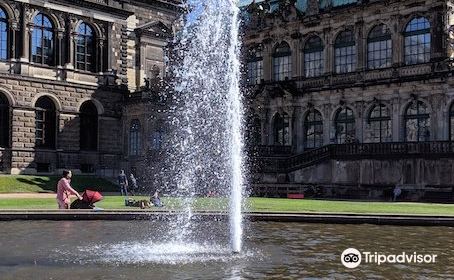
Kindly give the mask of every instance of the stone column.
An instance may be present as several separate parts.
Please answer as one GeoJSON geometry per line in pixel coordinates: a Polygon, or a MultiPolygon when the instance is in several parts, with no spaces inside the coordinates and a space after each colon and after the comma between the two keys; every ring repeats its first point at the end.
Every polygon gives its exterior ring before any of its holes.
{"type": "Polygon", "coordinates": [[[324,34],[324,42],[325,46],[324,51],[324,68],[325,66],[324,72],[327,73],[333,73],[334,71],[334,61],[333,63],[334,57],[334,49],[333,51],[334,44],[330,28],[326,28],[323,30],[324,34]]]}
{"type": "Polygon", "coordinates": [[[401,31],[400,33],[400,28],[399,19],[397,16],[393,16],[392,15],[391,20],[393,26],[389,26],[392,31],[392,64],[396,66],[400,66],[404,63],[403,58],[403,49],[404,41],[401,31]]]}
{"type": "MultiPolygon", "coordinates": [[[[393,142],[400,142],[401,138],[403,140],[403,136],[401,137],[400,135],[404,128],[405,123],[404,125],[400,111],[400,102],[399,98],[395,97],[396,98],[392,98],[391,102],[392,110],[391,114],[392,118],[392,138],[393,142]]],[[[398,91],[394,93],[398,94],[398,91]]]]}
{"type": "Polygon", "coordinates": [[[105,39],[103,38],[98,38],[97,41],[97,46],[98,44],[97,51],[97,56],[98,56],[96,61],[95,70],[97,72],[104,72],[105,69],[104,64],[104,59],[105,39]]]}
{"type": "Polygon", "coordinates": [[[16,33],[19,29],[18,23],[15,21],[10,20],[9,25],[9,31],[11,35],[9,45],[10,43],[10,48],[9,50],[10,54],[10,58],[11,60],[15,60],[17,58],[16,49],[16,33]]]}
{"type": "Polygon", "coordinates": [[[308,0],[307,3],[307,15],[315,15],[319,13],[319,1],[317,0],[308,0]]]}
{"type": "Polygon", "coordinates": [[[34,10],[29,7],[28,5],[24,5],[23,12],[22,14],[24,18],[22,22],[22,27],[21,25],[22,33],[22,51],[20,60],[23,62],[29,62],[30,60],[30,35],[33,30],[32,29],[32,25],[29,25],[29,21],[34,11],[34,10]]]}
{"type": "Polygon", "coordinates": [[[75,53],[76,35],[78,35],[74,32],[70,32],[68,38],[68,45],[69,49],[68,58],[69,58],[67,64],[66,62],[65,68],[70,69],[74,69],[75,67],[75,53]]]}
{"type": "Polygon", "coordinates": [[[323,131],[324,145],[332,144],[331,143],[331,131],[332,123],[330,105],[326,104],[321,107],[323,110],[324,119],[323,120],[323,131]]]}
{"type": "Polygon", "coordinates": [[[365,62],[365,53],[364,49],[365,43],[364,45],[363,30],[363,26],[364,22],[362,20],[355,23],[355,36],[357,55],[357,64],[356,69],[357,71],[361,71],[365,70],[366,63],[365,62]]]}
{"type": "Polygon", "coordinates": [[[269,81],[272,80],[272,47],[270,43],[264,43],[263,46],[263,77],[265,81],[269,81]]]}
{"type": "Polygon", "coordinates": [[[62,49],[63,43],[64,33],[64,29],[58,29],[56,32],[57,44],[56,57],[56,66],[62,66],[63,64],[63,47],[62,49]]]}
{"type": "Polygon", "coordinates": [[[304,121],[303,116],[304,112],[304,108],[300,106],[295,107],[294,126],[294,131],[295,137],[294,137],[296,140],[294,144],[294,148],[297,153],[301,153],[304,149],[304,124],[303,126],[304,121]]]}
{"type": "Polygon", "coordinates": [[[292,76],[288,78],[295,78],[299,76],[299,64],[300,66],[299,60],[300,62],[299,40],[295,39],[292,43],[293,43],[292,52],[292,58],[291,56],[292,62],[292,67],[291,72],[292,70],[292,76]]]}

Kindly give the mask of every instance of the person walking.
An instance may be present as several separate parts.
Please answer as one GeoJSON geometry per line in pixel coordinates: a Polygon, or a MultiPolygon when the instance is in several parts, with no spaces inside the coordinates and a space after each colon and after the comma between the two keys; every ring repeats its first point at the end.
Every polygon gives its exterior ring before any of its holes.
{"type": "Polygon", "coordinates": [[[130,177],[131,184],[130,193],[131,191],[132,195],[135,195],[135,192],[137,192],[139,188],[138,189],[137,181],[134,175],[131,172],[130,177]]]}
{"type": "Polygon", "coordinates": [[[124,171],[125,170],[121,170],[119,175],[118,178],[118,183],[120,187],[122,196],[128,197],[128,189],[127,191],[128,185],[128,180],[126,175],[124,171]]]}
{"type": "Polygon", "coordinates": [[[64,170],[62,174],[62,178],[58,181],[57,186],[57,197],[56,197],[59,209],[69,209],[71,201],[70,200],[70,196],[71,194],[76,195],[79,200],[83,200],[81,196],[77,191],[72,188],[70,184],[72,176],[72,172],[68,170],[64,170]]]}

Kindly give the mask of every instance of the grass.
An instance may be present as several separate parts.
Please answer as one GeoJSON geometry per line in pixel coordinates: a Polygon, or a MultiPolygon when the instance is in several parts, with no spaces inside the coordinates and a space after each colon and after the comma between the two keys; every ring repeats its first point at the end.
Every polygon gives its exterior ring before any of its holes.
{"type": "MultiPolygon", "coordinates": [[[[60,176],[37,176],[15,175],[2,175],[0,178],[0,193],[23,192],[55,192],[57,182],[60,178],[60,176]]],[[[109,181],[95,176],[74,176],[71,184],[76,190],[80,191],[88,188],[101,191],[118,191],[118,187],[109,181]]]]}
{"type": "MultiPolygon", "coordinates": [[[[353,213],[402,214],[439,215],[454,215],[454,205],[448,204],[398,202],[394,203],[388,202],[376,202],[342,201],[314,200],[307,199],[296,200],[269,198],[249,198],[246,203],[248,211],[271,212],[303,212],[308,213],[312,212],[341,213],[353,213]]],[[[0,200],[0,209],[56,209],[57,205],[54,198],[5,198],[0,200]]],[[[227,199],[213,198],[197,198],[194,203],[194,208],[198,210],[207,210],[218,211],[227,209],[228,203],[227,199]]],[[[106,209],[139,209],[125,206],[122,196],[106,196],[102,201],[96,204],[99,207],[106,209]]],[[[181,200],[173,198],[163,198],[165,208],[152,208],[152,210],[178,210],[181,206],[181,200]]],[[[149,199],[145,196],[140,197],[135,197],[136,200],[141,199],[149,199]]]]}

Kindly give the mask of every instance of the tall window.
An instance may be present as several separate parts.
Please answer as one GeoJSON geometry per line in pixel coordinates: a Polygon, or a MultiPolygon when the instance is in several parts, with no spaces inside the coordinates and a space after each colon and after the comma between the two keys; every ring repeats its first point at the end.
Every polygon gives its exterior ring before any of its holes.
{"type": "Polygon", "coordinates": [[[391,34],[387,26],[383,24],[380,24],[372,29],[368,37],[368,42],[367,46],[368,52],[368,65],[367,63],[369,69],[375,69],[382,68],[391,67],[392,61],[392,45],[391,34]]]}
{"type": "Polygon", "coordinates": [[[277,45],[273,54],[273,75],[275,81],[283,81],[287,78],[291,78],[291,70],[292,66],[291,57],[291,51],[290,46],[285,42],[283,42],[277,45]]]}
{"type": "Polygon", "coordinates": [[[51,149],[55,148],[56,128],[56,110],[54,102],[50,98],[46,97],[42,97],[37,100],[36,104],[35,119],[35,141],[36,147],[41,148],[47,148],[51,149]]]}
{"type": "Polygon", "coordinates": [[[247,83],[250,85],[260,84],[260,83],[263,78],[263,59],[260,45],[256,47],[252,48],[249,51],[247,59],[247,83]]]}
{"type": "Polygon", "coordinates": [[[356,45],[353,31],[347,30],[342,32],[337,36],[334,47],[335,51],[335,73],[345,73],[352,72],[356,70],[356,45]]]}
{"type": "Polygon", "coordinates": [[[95,45],[93,31],[91,27],[87,23],[82,22],[79,26],[78,31],[76,38],[76,68],[82,70],[95,72],[94,65],[94,47],[95,45]]]}
{"type": "Polygon", "coordinates": [[[305,138],[304,140],[306,149],[311,149],[321,147],[323,144],[323,125],[322,116],[320,112],[316,110],[311,110],[306,117],[304,122],[305,138]]]}
{"type": "Polygon", "coordinates": [[[356,137],[355,126],[355,117],[353,112],[350,108],[346,107],[339,110],[335,117],[335,135],[336,143],[339,144],[350,143],[354,142],[356,137]]]}
{"type": "Polygon", "coordinates": [[[429,111],[426,105],[421,101],[413,101],[406,110],[404,118],[405,122],[405,140],[410,142],[430,141],[430,116],[429,111]]]}
{"type": "Polygon", "coordinates": [[[9,104],[8,99],[2,94],[0,94],[0,147],[8,147],[9,145],[10,125],[10,121],[9,104]]]}
{"type": "Polygon", "coordinates": [[[42,14],[37,14],[34,19],[32,38],[32,44],[31,48],[32,60],[35,63],[46,65],[54,65],[54,53],[55,49],[54,40],[54,28],[52,23],[48,17],[42,14]]]}
{"type": "Polygon", "coordinates": [[[157,151],[162,149],[164,141],[165,133],[165,131],[163,123],[161,121],[157,121],[159,122],[156,122],[156,126],[151,135],[150,140],[150,146],[151,150],[153,150],[157,151]]]}
{"type": "Polygon", "coordinates": [[[309,38],[306,43],[304,49],[304,61],[305,77],[314,77],[322,75],[324,71],[324,58],[323,54],[324,48],[322,41],[318,36],[314,36],[309,38]]]}
{"type": "Polygon", "coordinates": [[[388,108],[384,104],[379,104],[374,107],[371,111],[368,120],[369,129],[370,133],[369,141],[373,143],[388,142],[392,141],[391,135],[392,137],[391,118],[388,108]]]}
{"type": "Polygon", "coordinates": [[[98,112],[96,106],[91,101],[87,101],[82,104],[80,111],[80,150],[86,150],[93,151],[97,150],[98,136],[98,112]]]}
{"type": "Polygon", "coordinates": [[[405,63],[408,65],[429,62],[431,53],[431,27],[429,22],[426,18],[422,17],[417,17],[410,21],[406,27],[404,34],[405,42],[405,63]]]}
{"type": "Polygon", "coordinates": [[[4,10],[0,8],[0,59],[7,59],[8,57],[8,19],[6,14],[4,10]]]}
{"type": "Polygon", "coordinates": [[[289,128],[289,117],[287,113],[283,113],[282,117],[278,112],[274,117],[273,123],[274,137],[274,144],[277,145],[289,145],[290,143],[289,128]]]}
{"type": "Polygon", "coordinates": [[[129,133],[129,153],[131,156],[135,156],[139,155],[140,145],[140,134],[141,128],[140,121],[136,119],[135,119],[131,121],[129,133]]]}
{"type": "Polygon", "coordinates": [[[454,141],[454,103],[453,103],[450,108],[449,117],[449,125],[450,141],[454,141]]]}

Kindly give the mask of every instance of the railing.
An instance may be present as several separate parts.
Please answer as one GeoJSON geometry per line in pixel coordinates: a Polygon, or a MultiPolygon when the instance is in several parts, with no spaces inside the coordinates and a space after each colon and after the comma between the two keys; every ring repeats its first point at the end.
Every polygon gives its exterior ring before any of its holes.
{"type": "Polygon", "coordinates": [[[298,155],[286,157],[257,157],[256,161],[261,172],[274,172],[285,173],[313,165],[328,159],[390,159],[416,157],[417,158],[445,158],[454,157],[454,142],[446,141],[436,141],[432,142],[409,143],[405,142],[348,144],[333,144],[324,146],[320,148],[305,152],[298,155]]]}
{"type": "Polygon", "coordinates": [[[258,146],[254,147],[253,152],[255,156],[264,157],[272,157],[281,156],[283,155],[290,156],[292,152],[292,146],[275,145],[271,146],[261,145],[262,146],[258,146]]]}

